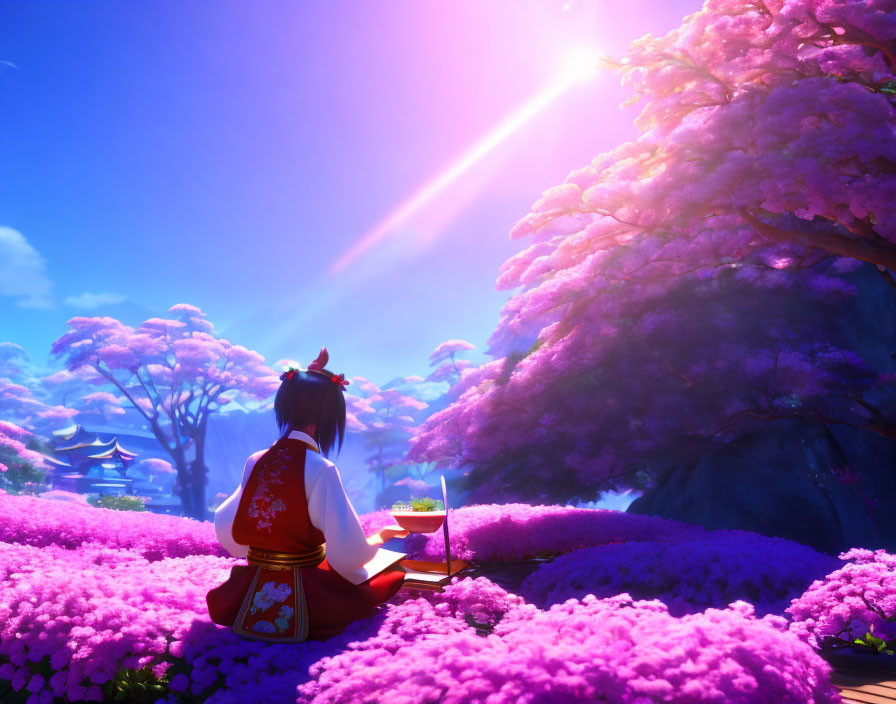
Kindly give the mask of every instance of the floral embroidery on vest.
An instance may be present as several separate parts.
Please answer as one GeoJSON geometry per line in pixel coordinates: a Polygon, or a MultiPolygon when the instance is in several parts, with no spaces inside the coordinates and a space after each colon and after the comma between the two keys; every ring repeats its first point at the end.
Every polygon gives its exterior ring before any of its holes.
{"type": "Polygon", "coordinates": [[[266,528],[269,533],[271,531],[272,523],[276,513],[285,509],[286,507],[282,500],[276,497],[271,485],[281,485],[285,482],[279,477],[287,467],[287,463],[292,460],[293,456],[288,449],[282,448],[277,453],[270,465],[260,472],[257,486],[249,505],[248,512],[249,517],[256,518],[256,525],[258,529],[266,528]]]}

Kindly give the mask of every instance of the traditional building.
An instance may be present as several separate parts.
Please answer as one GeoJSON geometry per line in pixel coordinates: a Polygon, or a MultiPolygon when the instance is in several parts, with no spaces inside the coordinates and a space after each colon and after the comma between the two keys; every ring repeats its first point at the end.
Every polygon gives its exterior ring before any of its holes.
{"type": "Polygon", "coordinates": [[[53,468],[52,488],[87,494],[122,494],[131,493],[132,479],[127,476],[127,470],[138,455],[122,447],[117,436],[105,438],[78,425],[53,433],[53,456],[46,459],[53,468]]]}
{"type": "Polygon", "coordinates": [[[90,430],[79,424],[53,433],[53,457],[46,457],[47,463],[52,467],[50,481],[52,488],[90,495],[138,495],[146,498],[146,509],[153,512],[180,515],[180,499],[172,495],[173,477],[170,472],[159,472],[146,469],[150,458],[164,459],[165,455],[153,434],[139,430],[109,427],[96,427],[90,430]]]}

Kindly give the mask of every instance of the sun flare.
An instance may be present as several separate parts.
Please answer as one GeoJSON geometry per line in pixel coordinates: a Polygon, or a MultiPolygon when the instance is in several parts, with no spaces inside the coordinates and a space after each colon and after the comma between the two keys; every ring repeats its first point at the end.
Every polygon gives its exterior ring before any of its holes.
{"type": "Polygon", "coordinates": [[[605,58],[603,54],[591,47],[580,46],[569,50],[561,60],[559,74],[561,82],[575,83],[587,80],[593,77],[600,67],[601,61],[605,58]]]}
{"type": "Polygon", "coordinates": [[[396,231],[397,227],[421,210],[437,195],[443,191],[517,131],[552,104],[572,86],[587,80],[597,75],[603,55],[595,49],[583,46],[571,49],[561,59],[556,77],[528,101],[522,105],[475,143],[465,153],[400,203],[384,218],[360,237],[331,267],[329,273],[333,276],[379,241],[396,231]]]}

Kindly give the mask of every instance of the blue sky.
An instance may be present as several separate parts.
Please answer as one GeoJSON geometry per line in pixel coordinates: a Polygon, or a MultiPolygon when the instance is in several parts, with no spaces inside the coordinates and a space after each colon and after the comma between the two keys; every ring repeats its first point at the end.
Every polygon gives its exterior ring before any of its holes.
{"type": "Polygon", "coordinates": [[[443,173],[497,125],[550,84],[569,49],[585,45],[618,57],[632,40],[648,32],[663,35],[701,5],[698,1],[668,0],[533,2],[527,0],[344,2],[56,2],[0,0],[0,340],[24,345],[38,365],[47,362],[50,345],[74,315],[111,315],[133,325],[182,301],[201,307],[225,337],[262,353],[270,363],[290,357],[307,365],[326,344],[335,371],[383,383],[396,376],[428,373],[428,354],[445,339],[466,338],[482,353],[509,293],[494,290],[500,264],[529,243],[508,239],[510,229],[542,192],[603,151],[634,137],[634,110],[617,108],[628,95],[611,75],[576,83],[343,269],[331,274],[332,265],[411,195],[443,173]]]}

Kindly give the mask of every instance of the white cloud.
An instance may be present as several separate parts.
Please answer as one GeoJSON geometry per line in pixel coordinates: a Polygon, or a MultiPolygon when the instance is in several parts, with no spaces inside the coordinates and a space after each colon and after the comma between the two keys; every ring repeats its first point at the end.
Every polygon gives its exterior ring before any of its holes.
{"type": "Polygon", "coordinates": [[[24,373],[25,368],[30,366],[30,358],[27,352],[23,347],[11,342],[0,342],[0,376],[10,378],[18,377],[24,373]]]}
{"type": "Polygon", "coordinates": [[[80,308],[93,309],[101,306],[118,304],[126,301],[127,297],[120,294],[112,293],[101,293],[97,294],[86,292],[76,296],[69,296],[64,301],[66,304],[80,308]]]}
{"type": "Polygon", "coordinates": [[[53,306],[51,291],[52,283],[46,273],[45,260],[27,241],[22,234],[12,228],[0,226],[0,295],[18,297],[17,305],[26,308],[47,308],[53,306]]]}

